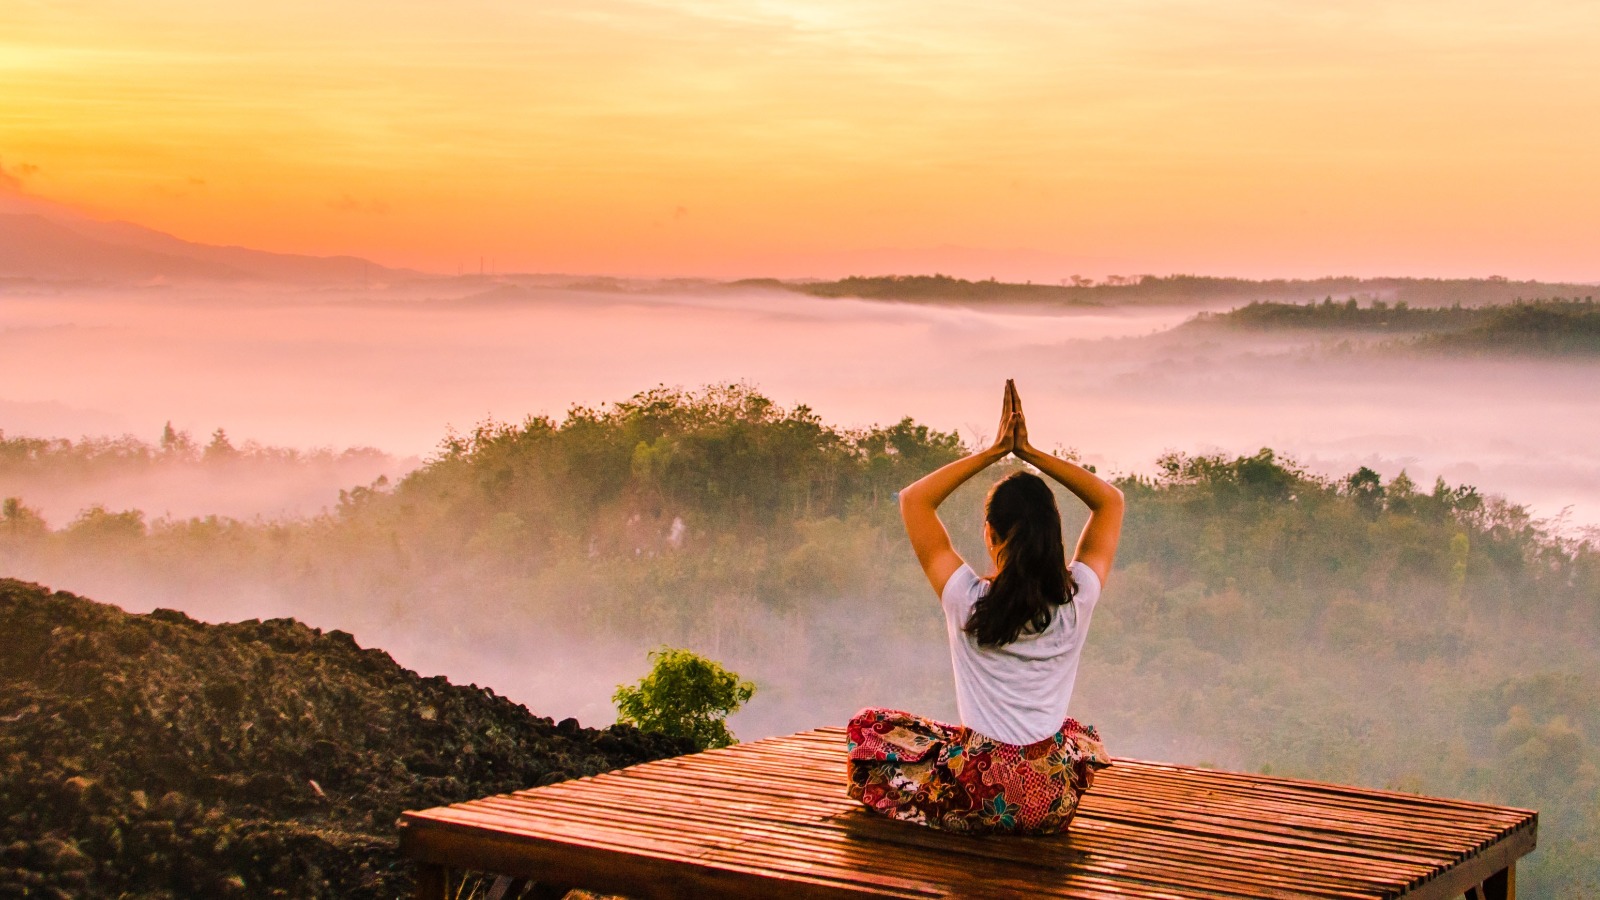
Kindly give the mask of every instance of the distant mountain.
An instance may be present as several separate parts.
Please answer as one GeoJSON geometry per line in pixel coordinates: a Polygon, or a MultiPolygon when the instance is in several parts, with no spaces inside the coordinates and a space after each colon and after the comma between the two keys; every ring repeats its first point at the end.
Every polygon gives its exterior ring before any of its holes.
{"type": "Polygon", "coordinates": [[[196,243],[129,222],[96,220],[65,208],[27,198],[27,202],[0,203],[0,278],[123,282],[130,281],[256,280],[314,282],[344,282],[419,277],[421,272],[385,267],[355,256],[316,257],[196,243]]]}
{"type": "Polygon", "coordinates": [[[158,278],[181,280],[200,279],[242,279],[248,277],[245,272],[222,264],[125,245],[96,240],[36,214],[0,215],[0,277],[41,279],[45,280],[142,281],[158,278]]]}

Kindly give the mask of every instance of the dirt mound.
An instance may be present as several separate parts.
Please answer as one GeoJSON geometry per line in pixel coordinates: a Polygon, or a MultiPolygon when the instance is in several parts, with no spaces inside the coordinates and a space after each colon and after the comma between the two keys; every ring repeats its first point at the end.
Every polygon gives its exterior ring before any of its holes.
{"type": "Polygon", "coordinates": [[[586,730],[570,719],[555,723],[485,689],[417,676],[377,649],[361,649],[346,632],[322,632],[289,619],[208,625],[168,609],[140,615],[19,581],[0,579],[0,897],[196,897],[393,898],[410,892],[410,870],[396,854],[394,822],[399,812],[601,772],[692,750],[687,743],[623,726],[586,730]]]}

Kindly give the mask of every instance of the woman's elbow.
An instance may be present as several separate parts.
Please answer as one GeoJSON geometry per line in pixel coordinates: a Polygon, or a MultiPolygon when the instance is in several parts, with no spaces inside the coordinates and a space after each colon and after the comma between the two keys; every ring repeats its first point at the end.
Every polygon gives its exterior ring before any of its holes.
{"type": "Polygon", "coordinates": [[[913,490],[910,486],[897,492],[896,496],[898,508],[901,514],[902,518],[906,517],[910,509],[915,505],[916,501],[913,490]]]}
{"type": "Polygon", "coordinates": [[[1103,496],[1096,511],[1120,512],[1124,509],[1125,501],[1123,491],[1107,482],[1103,496]]]}
{"type": "Polygon", "coordinates": [[[909,519],[920,511],[933,508],[933,504],[929,503],[927,498],[917,489],[917,485],[913,484],[898,492],[897,497],[899,510],[903,519],[909,519]]]}

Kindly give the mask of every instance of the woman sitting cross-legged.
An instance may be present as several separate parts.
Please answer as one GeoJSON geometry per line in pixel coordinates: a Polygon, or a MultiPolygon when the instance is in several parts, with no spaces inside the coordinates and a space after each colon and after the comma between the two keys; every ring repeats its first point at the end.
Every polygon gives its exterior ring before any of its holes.
{"type": "Polygon", "coordinates": [[[942,603],[953,666],[960,725],[945,724],[896,710],[865,709],[849,722],[849,795],[884,816],[955,832],[1048,834],[1066,829],[1097,768],[1111,764],[1095,730],[1066,716],[1091,617],[1115,557],[1123,516],[1122,492],[1084,468],[1034,449],[1028,442],[1025,422],[1014,384],[1007,381],[999,436],[991,447],[938,469],[900,492],[901,515],[919,562],[942,603]],[[1060,517],[1053,493],[1043,479],[1026,471],[1013,474],[994,485],[986,502],[984,536],[994,570],[982,578],[956,553],[936,509],[960,484],[1011,453],[1058,481],[1086,504],[1091,512],[1070,565],[1066,562],[1060,517]]]}

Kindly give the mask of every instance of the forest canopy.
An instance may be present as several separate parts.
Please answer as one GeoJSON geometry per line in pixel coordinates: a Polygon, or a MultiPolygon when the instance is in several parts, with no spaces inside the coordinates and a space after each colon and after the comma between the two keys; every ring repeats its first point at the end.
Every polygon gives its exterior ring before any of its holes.
{"type": "Polygon", "coordinates": [[[1318,303],[1255,302],[1224,313],[1201,313],[1190,323],[1196,327],[1223,327],[1259,331],[1293,329],[1408,334],[1413,338],[1388,345],[1393,348],[1459,353],[1580,354],[1600,353],[1600,308],[1591,297],[1538,299],[1484,307],[1413,307],[1402,301],[1392,305],[1376,299],[1364,306],[1353,297],[1337,302],[1330,296],[1318,303]]]}
{"type": "Polygon", "coordinates": [[[1335,296],[1398,305],[1445,307],[1472,307],[1509,304],[1526,297],[1576,295],[1592,292],[1593,285],[1511,280],[1499,277],[1461,279],[1324,277],[1313,279],[1251,279],[1189,275],[1113,275],[1098,279],[1075,275],[1055,282],[1003,282],[995,279],[971,280],[937,274],[853,276],[833,281],[785,281],[768,278],[731,282],[731,287],[763,287],[828,298],[852,298],[907,302],[975,304],[983,303],[1104,306],[1127,305],[1199,305],[1211,307],[1244,304],[1297,305],[1335,296]]]}

